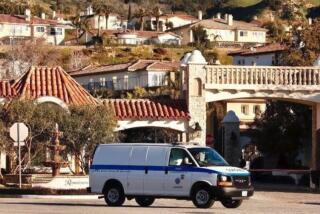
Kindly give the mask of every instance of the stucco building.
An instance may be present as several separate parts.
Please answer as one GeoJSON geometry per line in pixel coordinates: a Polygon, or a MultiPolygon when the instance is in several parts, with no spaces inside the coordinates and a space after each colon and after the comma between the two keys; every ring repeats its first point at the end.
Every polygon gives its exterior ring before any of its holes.
{"type": "Polygon", "coordinates": [[[262,44],[266,43],[266,34],[267,30],[256,25],[257,24],[234,20],[232,14],[225,14],[225,18],[222,18],[219,13],[216,17],[209,19],[200,20],[194,23],[175,28],[169,30],[170,32],[174,32],[182,37],[182,44],[188,44],[194,42],[195,38],[192,28],[202,26],[208,35],[208,39],[212,42],[216,42],[220,44],[257,44],[262,44]]]}
{"type": "Polygon", "coordinates": [[[33,36],[34,38],[41,39],[45,40],[48,44],[58,45],[63,43],[65,36],[65,28],[68,26],[61,24],[56,20],[52,19],[48,19],[44,13],[42,13],[41,17],[32,16],[30,10],[26,9],[24,15],[0,14],[0,41],[4,44],[10,44],[15,41],[29,39],[33,36]]]}
{"type": "Polygon", "coordinates": [[[107,65],[95,66],[89,66],[85,68],[75,71],[70,72],[70,75],[81,85],[89,90],[104,88],[113,90],[117,91],[126,90],[132,90],[136,87],[151,88],[156,87],[160,87],[168,84],[167,78],[173,73],[179,69],[179,62],[164,61],[156,60],[139,60],[120,64],[107,65]]]}

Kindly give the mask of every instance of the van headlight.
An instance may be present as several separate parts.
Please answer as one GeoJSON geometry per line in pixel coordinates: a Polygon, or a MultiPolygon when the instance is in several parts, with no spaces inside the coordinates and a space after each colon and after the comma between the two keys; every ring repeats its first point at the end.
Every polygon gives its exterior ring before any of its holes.
{"type": "Polygon", "coordinates": [[[218,175],[218,181],[217,179],[218,183],[217,181],[218,186],[227,187],[229,187],[233,185],[232,182],[232,180],[230,176],[222,175],[218,175]]]}

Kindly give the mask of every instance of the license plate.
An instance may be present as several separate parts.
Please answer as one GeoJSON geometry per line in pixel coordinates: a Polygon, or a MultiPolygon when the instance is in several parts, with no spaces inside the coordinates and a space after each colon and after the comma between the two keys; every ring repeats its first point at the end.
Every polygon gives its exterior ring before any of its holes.
{"type": "Polygon", "coordinates": [[[248,192],[246,191],[242,191],[242,196],[248,196],[248,192]]]}

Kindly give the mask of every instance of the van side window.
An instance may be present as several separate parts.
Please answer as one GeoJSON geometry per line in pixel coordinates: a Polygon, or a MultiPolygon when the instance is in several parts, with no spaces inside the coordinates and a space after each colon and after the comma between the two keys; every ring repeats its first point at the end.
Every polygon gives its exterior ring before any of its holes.
{"type": "Polygon", "coordinates": [[[195,165],[192,160],[188,153],[183,149],[177,148],[172,148],[170,154],[169,162],[169,166],[193,166],[195,165]]]}

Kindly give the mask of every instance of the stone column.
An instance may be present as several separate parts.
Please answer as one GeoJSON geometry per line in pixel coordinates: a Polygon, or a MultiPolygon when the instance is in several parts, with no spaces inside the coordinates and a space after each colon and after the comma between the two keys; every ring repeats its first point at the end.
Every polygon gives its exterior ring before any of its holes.
{"type": "Polygon", "coordinates": [[[188,110],[190,114],[191,118],[189,122],[188,138],[187,140],[191,142],[198,143],[201,145],[205,145],[206,135],[206,106],[204,86],[206,73],[205,70],[205,66],[207,63],[205,59],[202,55],[200,51],[194,50],[191,55],[188,61],[188,66],[186,70],[186,77],[187,83],[186,98],[187,102],[188,110]],[[201,130],[195,136],[194,129],[197,122],[200,126],[201,130]]]}
{"type": "Polygon", "coordinates": [[[319,189],[320,187],[320,183],[319,185],[320,179],[320,104],[315,104],[313,105],[312,114],[312,146],[311,167],[311,172],[310,187],[314,189],[319,189]]]}
{"type": "Polygon", "coordinates": [[[239,139],[240,139],[240,127],[239,129],[240,122],[239,118],[236,115],[234,111],[228,111],[226,115],[222,121],[223,135],[223,140],[222,144],[223,149],[222,154],[229,164],[234,166],[238,166],[239,162],[239,158],[241,157],[241,151],[239,139]]]}

